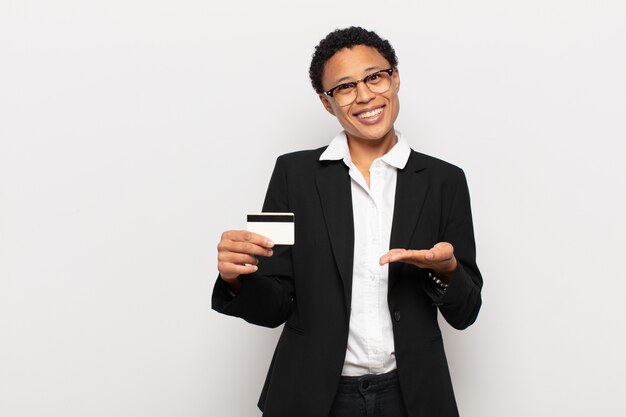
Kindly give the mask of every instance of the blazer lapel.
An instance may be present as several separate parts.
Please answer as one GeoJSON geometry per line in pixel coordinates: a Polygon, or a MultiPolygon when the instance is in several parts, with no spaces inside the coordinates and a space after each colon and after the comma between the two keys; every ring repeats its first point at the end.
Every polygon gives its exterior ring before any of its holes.
{"type": "Polygon", "coordinates": [[[336,264],[343,282],[345,300],[349,312],[351,299],[354,245],[354,228],[350,178],[348,170],[343,161],[321,161],[322,166],[316,178],[318,192],[336,264]]]}
{"type": "MultiPolygon", "coordinates": [[[[427,173],[424,165],[420,163],[419,156],[416,152],[412,151],[406,166],[403,170],[398,170],[397,179],[394,210],[390,242],[390,249],[397,248],[402,248],[407,249],[419,218],[428,188],[427,173]]],[[[400,271],[404,264],[399,262],[389,264],[389,288],[392,287],[400,271]]]]}

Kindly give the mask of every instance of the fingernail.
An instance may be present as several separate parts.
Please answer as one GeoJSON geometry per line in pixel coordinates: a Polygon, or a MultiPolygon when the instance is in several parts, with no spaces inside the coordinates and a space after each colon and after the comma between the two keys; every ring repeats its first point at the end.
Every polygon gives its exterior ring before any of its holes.
{"type": "Polygon", "coordinates": [[[268,251],[269,255],[267,256],[272,256],[273,255],[273,251],[271,250],[268,251]]]}
{"type": "Polygon", "coordinates": [[[268,247],[272,247],[274,246],[274,242],[270,240],[268,240],[267,239],[266,244],[268,247]]]}

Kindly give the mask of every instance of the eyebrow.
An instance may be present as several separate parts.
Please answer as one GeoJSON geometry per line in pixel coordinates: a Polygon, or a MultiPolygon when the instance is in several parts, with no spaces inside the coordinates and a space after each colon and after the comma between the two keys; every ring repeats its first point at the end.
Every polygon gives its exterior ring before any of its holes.
{"type": "MultiPolygon", "coordinates": [[[[350,77],[346,76],[343,77],[335,81],[334,85],[337,85],[342,83],[345,81],[350,80],[350,77]]],[[[385,67],[381,66],[373,66],[365,69],[363,72],[367,72],[366,73],[376,69],[382,69],[385,67]]]]}

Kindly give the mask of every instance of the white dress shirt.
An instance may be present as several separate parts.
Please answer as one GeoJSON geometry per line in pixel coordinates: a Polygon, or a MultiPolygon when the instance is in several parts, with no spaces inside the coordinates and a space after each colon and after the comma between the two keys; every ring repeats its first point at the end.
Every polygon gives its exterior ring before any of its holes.
{"type": "Polygon", "coordinates": [[[398,169],[403,169],[407,162],[410,154],[410,148],[399,132],[396,131],[398,142],[388,153],[374,161],[370,168],[370,184],[369,188],[363,175],[352,161],[345,132],[338,134],[322,154],[320,160],[342,160],[348,166],[351,179],[351,187],[354,225],[354,254],[351,309],[348,342],[342,375],[347,376],[358,376],[366,374],[380,374],[394,370],[396,365],[392,321],[387,301],[388,279],[388,265],[379,266],[379,258],[389,250],[398,169]]]}

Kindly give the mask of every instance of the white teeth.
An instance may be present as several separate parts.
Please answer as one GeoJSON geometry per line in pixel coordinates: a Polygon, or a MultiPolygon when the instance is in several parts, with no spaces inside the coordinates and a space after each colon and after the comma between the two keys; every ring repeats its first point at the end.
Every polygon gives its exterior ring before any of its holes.
{"type": "Polygon", "coordinates": [[[376,116],[382,112],[383,110],[383,108],[381,107],[371,111],[358,114],[358,116],[356,117],[363,118],[370,118],[376,116]]]}

